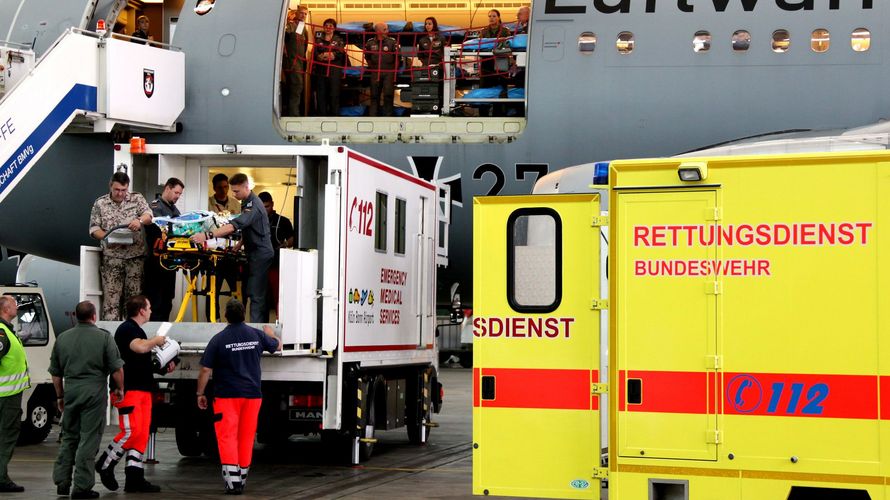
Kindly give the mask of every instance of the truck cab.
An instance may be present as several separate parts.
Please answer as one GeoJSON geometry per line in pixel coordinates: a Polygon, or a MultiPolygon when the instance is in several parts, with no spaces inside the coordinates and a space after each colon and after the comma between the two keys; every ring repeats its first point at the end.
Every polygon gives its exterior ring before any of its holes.
{"type": "Polygon", "coordinates": [[[22,285],[0,286],[0,295],[11,295],[16,299],[18,306],[17,317],[12,320],[14,332],[22,342],[26,352],[31,382],[31,386],[23,393],[22,406],[22,423],[19,444],[33,444],[41,442],[48,436],[56,414],[55,395],[48,370],[51,354],[55,339],[55,332],[50,321],[43,290],[31,284],[22,285]]]}

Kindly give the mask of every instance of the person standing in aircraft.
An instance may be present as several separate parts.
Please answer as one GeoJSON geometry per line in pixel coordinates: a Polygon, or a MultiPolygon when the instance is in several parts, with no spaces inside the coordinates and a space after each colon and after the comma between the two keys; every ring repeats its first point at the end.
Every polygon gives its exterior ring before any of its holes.
{"type": "Polygon", "coordinates": [[[91,211],[89,235],[99,241],[102,251],[100,274],[103,294],[102,307],[102,320],[117,321],[123,319],[123,298],[142,293],[146,247],[144,234],[142,227],[152,223],[152,213],[147,202],[141,194],[127,191],[131,180],[125,172],[115,172],[109,184],[110,193],[100,197],[95,201],[91,211]]]}
{"type": "Polygon", "coordinates": [[[323,24],[324,31],[322,36],[317,38],[313,50],[313,86],[316,97],[317,111],[319,116],[339,116],[339,100],[343,69],[345,65],[345,43],[342,38],[333,33],[337,25],[335,19],[326,19],[323,24]]]}
{"type": "MultiPolygon", "coordinates": [[[[495,55],[481,56],[480,71],[480,88],[486,88],[501,87],[501,97],[506,97],[507,88],[507,80],[505,74],[498,74],[495,68],[495,55]]],[[[502,24],[500,12],[495,9],[491,9],[488,14],[489,25],[480,33],[480,38],[494,39],[494,48],[502,48],[506,46],[507,41],[507,37],[511,36],[510,30],[502,24]]],[[[489,112],[494,111],[494,115],[503,115],[503,106],[499,105],[489,108],[489,112]]]]}
{"type": "Polygon", "coordinates": [[[528,34],[528,30],[530,15],[530,6],[523,6],[518,9],[517,14],[517,18],[516,25],[513,32],[514,35],[523,34],[528,34]]]}
{"type": "Polygon", "coordinates": [[[292,248],[294,244],[295,234],[293,226],[289,219],[277,213],[274,209],[274,202],[270,193],[264,191],[257,196],[262,201],[269,220],[271,243],[275,253],[268,275],[269,288],[268,291],[268,309],[278,311],[279,270],[280,248],[292,248]]]}
{"type": "Polygon", "coordinates": [[[137,30],[133,32],[131,41],[135,43],[147,44],[147,41],[153,41],[154,39],[149,33],[150,21],[148,17],[144,15],[142,15],[137,18],[137,30]]]}
{"type": "Polygon", "coordinates": [[[261,201],[250,189],[248,177],[241,172],[231,177],[230,182],[235,198],[241,201],[241,215],[218,229],[205,233],[197,233],[190,238],[194,242],[200,244],[209,239],[227,236],[241,229],[243,243],[247,254],[248,266],[247,288],[246,293],[250,301],[250,314],[251,322],[256,323],[264,322],[267,316],[266,303],[267,282],[268,271],[274,256],[270,238],[269,222],[261,201]]]}
{"type": "MultiPolygon", "coordinates": [[[[159,493],[161,488],[145,480],[143,459],[150,432],[153,393],[157,392],[158,385],[154,378],[152,348],[163,346],[167,338],[161,334],[149,339],[142,327],[152,315],[151,301],[141,294],[128,299],[126,307],[128,318],[117,328],[114,337],[118,349],[124,362],[124,385],[127,389],[122,400],[112,397],[112,404],[117,408],[120,431],[95,463],[95,468],[104,486],[112,491],[116,491],[119,485],[114,475],[114,467],[126,455],[125,477],[124,492],[159,493]]],[[[165,368],[170,373],[174,368],[175,364],[171,361],[165,368]]]]}
{"type": "Polygon", "coordinates": [[[496,46],[504,46],[506,43],[506,38],[512,35],[511,34],[510,30],[502,24],[500,12],[496,9],[491,9],[488,14],[488,18],[489,24],[482,31],[480,35],[481,38],[486,38],[497,39],[496,46]]]}
{"type": "Polygon", "coordinates": [[[368,69],[371,73],[370,78],[370,101],[369,112],[370,116],[379,116],[379,104],[381,93],[383,100],[383,116],[392,116],[394,99],[394,84],[399,58],[399,47],[395,39],[388,36],[388,24],[379,21],[375,26],[375,36],[367,41],[364,46],[364,53],[368,69]]]}
{"type": "Polygon", "coordinates": [[[205,391],[212,374],[214,385],[213,411],[220,418],[214,423],[226,494],[241,494],[245,487],[251,461],[258,416],[262,401],[261,374],[260,360],[263,351],[274,353],[281,350],[281,342],[269,325],[264,326],[262,331],[244,324],[244,306],[239,300],[232,300],[226,304],[225,317],[229,325],[210,339],[200,362],[201,366],[197,383],[197,406],[204,411],[209,407],[205,391]]]}
{"type": "MultiPolygon", "coordinates": [[[[481,31],[480,38],[495,39],[494,44],[494,48],[501,48],[507,45],[507,37],[511,36],[510,30],[501,23],[500,11],[493,9],[488,12],[489,25],[481,31]]],[[[483,58],[480,67],[480,86],[484,88],[493,87],[504,84],[502,75],[498,75],[495,69],[493,56],[483,58]]]]}
{"type": "Polygon", "coordinates": [[[424,33],[417,43],[417,56],[420,60],[423,66],[436,66],[441,64],[444,58],[444,51],[446,44],[446,40],[439,32],[438,24],[435,17],[427,17],[424,22],[424,33]]]}
{"type": "MultiPolygon", "coordinates": [[[[145,293],[156,307],[152,310],[151,321],[168,321],[172,308],[172,304],[175,294],[175,287],[177,271],[165,269],[160,263],[160,258],[154,254],[155,248],[162,236],[160,228],[153,224],[146,227],[149,254],[146,261],[145,284],[145,293]]],[[[162,194],[149,204],[154,217],[180,217],[180,211],[175,205],[184,190],[184,183],[176,177],[170,177],[165,184],[162,194]]]]}
{"type": "Polygon", "coordinates": [[[30,387],[30,380],[26,355],[22,342],[15,333],[11,322],[17,317],[17,303],[14,297],[4,294],[0,299],[0,380],[4,381],[0,385],[0,493],[9,493],[22,492],[26,489],[12,481],[8,474],[8,465],[12,457],[20,433],[22,410],[22,393],[30,387]]]}
{"type": "Polygon", "coordinates": [[[72,499],[99,498],[99,493],[91,489],[95,483],[94,463],[105,423],[105,412],[107,405],[107,379],[110,374],[114,382],[113,396],[119,400],[123,399],[125,391],[123,369],[124,362],[121,358],[115,341],[109,332],[96,326],[96,308],[90,301],[83,301],[76,305],[75,312],[78,325],[58,335],[51,354],[49,370],[58,400],[59,412],[65,412],[61,422],[61,442],[53,471],[53,482],[57,487],[57,495],[71,495],[72,499]],[[72,487],[72,468],[73,472],[73,492],[72,487]]]}
{"type": "Polygon", "coordinates": [[[228,195],[229,189],[229,180],[227,175],[223,173],[218,173],[212,179],[212,184],[214,192],[209,198],[208,205],[208,210],[215,213],[220,214],[227,212],[232,215],[240,213],[240,203],[236,200],[228,195]]]}
{"type": "Polygon", "coordinates": [[[302,99],[305,83],[307,44],[309,37],[306,20],[309,13],[308,7],[301,5],[296,10],[288,12],[288,20],[285,26],[284,43],[283,68],[288,106],[287,105],[288,116],[301,116],[302,99]]]}

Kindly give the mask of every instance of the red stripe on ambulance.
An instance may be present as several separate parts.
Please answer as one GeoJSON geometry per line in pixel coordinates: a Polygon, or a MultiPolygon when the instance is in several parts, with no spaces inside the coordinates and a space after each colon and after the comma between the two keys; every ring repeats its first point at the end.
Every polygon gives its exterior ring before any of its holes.
{"type": "Polygon", "coordinates": [[[780,416],[861,419],[877,419],[880,403],[882,419],[890,419],[890,377],[882,377],[882,389],[878,400],[878,377],[870,375],[845,375],[695,372],[635,371],[619,371],[619,411],[665,413],[712,414],[718,412],[729,415],[780,416]],[[638,379],[641,392],[639,403],[632,404],[628,401],[627,390],[628,380],[638,379]]]}
{"type": "Polygon", "coordinates": [[[503,368],[474,368],[473,399],[474,407],[583,410],[599,410],[599,398],[591,395],[591,383],[598,380],[598,371],[563,369],[525,369],[503,368]],[[494,377],[494,399],[482,399],[480,385],[483,377],[494,377]]]}

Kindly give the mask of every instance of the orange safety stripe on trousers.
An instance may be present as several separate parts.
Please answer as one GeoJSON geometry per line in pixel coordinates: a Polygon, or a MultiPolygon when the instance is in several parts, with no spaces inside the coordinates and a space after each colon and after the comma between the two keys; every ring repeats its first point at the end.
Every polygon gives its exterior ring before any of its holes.
{"type": "Polygon", "coordinates": [[[473,368],[473,407],[523,408],[587,410],[599,410],[599,397],[591,393],[591,384],[598,382],[598,370],[564,369],[479,368],[473,368]],[[482,377],[494,377],[495,390],[494,399],[482,399],[481,388],[482,377]]]}

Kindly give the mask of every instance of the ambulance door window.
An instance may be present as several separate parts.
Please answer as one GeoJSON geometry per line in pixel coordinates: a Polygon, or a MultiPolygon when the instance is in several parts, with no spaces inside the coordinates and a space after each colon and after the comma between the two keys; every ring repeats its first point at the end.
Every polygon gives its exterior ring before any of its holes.
{"type": "Polygon", "coordinates": [[[387,233],[388,195],[377,191],[376,196],[376,210],[374,216],[375,224],[374,228],[375,234],[375,247],[376,251],[387,252],[387,233]]]}
{"type": "Polygon", "coordinates": [[[518,312],[537,313],[553,312],[559,306],[561,299],[562,275],[562,226],[559,214],[554,210],[547,208],[527,208],[517,210],[510,215],[507,222],[507,247],[508,251],[507,274],[507,298],[511,308],[518,312]]]}
{"type": "Polygon", "coordinates": [[[394,247],[394,253],[398,255],[404,255],[406,246],[406,201],[402,199],[396,198],[395,213],[396,225],[394,247]]]}

